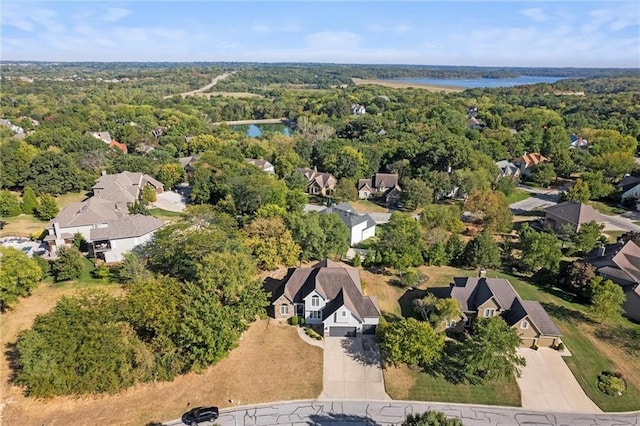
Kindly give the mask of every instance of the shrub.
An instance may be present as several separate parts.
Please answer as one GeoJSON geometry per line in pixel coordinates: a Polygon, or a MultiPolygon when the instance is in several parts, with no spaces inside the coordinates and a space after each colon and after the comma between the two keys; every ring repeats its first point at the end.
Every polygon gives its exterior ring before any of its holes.
{"type": "Polygon", "coordinates": [[[299,321],[298,317],[299,316],[295,315],[290,318],[290,324],[296,326],[298,325],[299,321]]]}
{"type": "Polygon", "coordinates": [[[305,323],[305,319],[304,317],[300,317],[298,318],[298,322],[300,325],[304,325],[305,323]]]}
{"type": "Polygon", "coordinates": [[[353,259],[353,267],[360,267],[362,262],[360,255],[357,252],[353,259]]]}
{"type": "Polygon", "coordinates": [[[53,196],[46,194],[41,197],[40,201],[40,205],[36,209],[36,214],[39,219],[44,220],[50,220],[54,218],[58,213],[59,209],[53,196]]]}
{"type": "Polygon", "coordinates": [[[110,272],[109,268],[104,264],[103,264],[96,266],[96,267],[92,272],[93,277],[94,275],[94,278],[106,280],[109,276],[110,272]]]}
{"type": "Polygon", "coordinates": [[[81,274],[83,266],[83,259],[81,253],[74,247],[61,247],[58,251],[58,259],[52,264],[52,271],[56,281],[62,281],[73,280],[79,278],[81,274]]]}
{"type": "Polygon", "coordinates": [[[609,371],[603,371],[598,377],[598,389],[602,392],[610,396],[619,396],[623,395],[626,391],[626,385],[623,379],[613,372],[609,371]]]}
{"type": "Polygon", "coordinates": [[[565,347],[564,343],[561,342],[556,346],[556,350],[560,351],[564,351],[565,347]]]}
{"type": "Polygon", "coordinates": [[[0,191],[0,216],[9,217],[19,216],[22,212],[20,204],[18,197],[14,194],[6,190],[2,190],[4,191],[0,191]]]}

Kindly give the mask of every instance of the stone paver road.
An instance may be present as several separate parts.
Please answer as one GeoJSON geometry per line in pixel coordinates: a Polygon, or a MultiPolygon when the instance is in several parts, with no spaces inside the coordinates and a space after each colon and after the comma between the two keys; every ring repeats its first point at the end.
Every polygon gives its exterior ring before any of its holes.
{"type": "Polygon", "coordinates": [[[550,348],[540,348],[536,351],[528,348],[519,348],[518,353],[526,359],[527,364],[521,371],[521,377],[516,379],[522,395],[522,408],[550,412],[598,413],[602,411],[589,399],[580,386],[558,351],[550,348]]]}
{"type": "Polygon", "coordinates": [[[324,342],[324,354],[323,358],[324,370],[323,391],[319,398],[323,400],[342,399],[356,399],[385,400],[390,399],[385,391],[380,359],[379,348],[373,335],[355,338],[347,338],[325,337],[324,342]]]}

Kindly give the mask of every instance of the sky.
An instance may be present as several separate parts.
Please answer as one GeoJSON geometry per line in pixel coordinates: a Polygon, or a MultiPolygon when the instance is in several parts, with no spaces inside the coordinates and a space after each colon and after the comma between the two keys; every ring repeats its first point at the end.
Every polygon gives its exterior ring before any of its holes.
{"type": "Polygon", "coordinates": [[[503,66],[640,67],[640,1],[454,1],[233,1],[73,1],[41,2],[26,0],[2,0],[0,7],[1,25],[0,59],[14,61],[172,61],[313,62],[391,64],[503,66]]]}

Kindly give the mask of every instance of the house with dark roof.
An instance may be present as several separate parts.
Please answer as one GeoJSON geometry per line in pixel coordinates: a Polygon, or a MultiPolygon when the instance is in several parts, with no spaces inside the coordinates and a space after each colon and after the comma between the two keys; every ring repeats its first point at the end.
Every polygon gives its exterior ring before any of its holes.
{"type": "Polygon", "coordinates": [[[376,298],[363,295],[359,270],[326,259],[309,268],[294,268],[290,269],[285,279],[274,291],[272,295],[273,316],[277,319],[287,320],[295,315],[305,319],[305,323],[311,325],[322,326],[325,335],[336,337],[354,337],[364,334],[374,334],[381,314],[376,298]]]}
{"type": "Polygon", "coordinates": [[[624,315],[636,321],[640,322],[640,248],[633,241],[621,242],[596,248],[585,257],[584,261],[589,263],[595,267],[598,274],[604,278],[612,281],[622,287],[625,293],[626,299],[623,305],[624,315]]]}
{"type": "Polygon", "coordinates": [[[631,200],[636,200],[636,210],[637,208],[637,201],[640,200],[640,178],[633,176],[629,175],[624,177],[618,184],[616,187],[621,193],[621,203],[626,204],[631,200]]]}
{"type": "Polygon", "coordinates": [[[263,171],[269,174],[275,174],[275,169],[273,165],[273,164],[266,160],[260,159],[252,159],[246,158],[245,161],[257,167],[263,171]]]}
{"type": "Polygon", "coordinates": [[[502,160],[495,163],[498,169],[498,179],[505,178],[509,178],[513,180],[517,180],[521,176],[521,172],[519,167],[512,163],[506,160],[502,160]]]}
{"type": "Polygon", "coordinates": [[[550,159],[546,157],[539,153],[525,153],[524,155],[516,158],[512,160],[512,163],[517,166],[520,170],[522,176],[529,176],[539,165],[543,163],[550,162],[550,159]]]}
{"type": "Polygon", "coordinates": [[[602,215],[589,205],[573,201],[566,201],[546,208],[545,213],[544,227],[558,231],[565,225],[569,225],[577,233],[580,229],[581,225],[594,221],[598,223],[604,222],[602,215]]]}
{"type": "Polygon", "coordinates": [[[327,197],[331,195],[337,183],[336,179],[332,174],[319,172],[315,169],[303,168],[299,168],[295,170],[295,172],[303,175],[308,181],[308,185],[307,190],[309,194],[327,197]]]}
{"type": "Polygon", "coordinates": [[[320,214],[333,213],[337,214],[349,229],[350,233],[350,245],[354,246],[362,241],[375,236],[376,228],[376,222],[367,214],[358,214],[349,203],[343,203],[331,206],[320,212],[320,214]]]}
{"type": "Polygon", "coordinates": [[[535,345],[542,346],[556,346],[560,341],[561,334],[541,304],[536,301],[524,301],[519,296],[508,280],[499,278],[488,278],[481,276],[468,278],[455,278],[449,289],[448,296],[457,301],[463,313],[462,321],[448,321],[447,327],[450,331],[459,332],[470,327],[475,318],[481,317],[488,318],[500,315],[509,325],[517,330],[522,342],[522,346],[531,347],[535,345]]]}
{"type": "Polygon", "coordinates": [[[399,179],[397,174],[377,173],[372,176],[372,179],[360,179],[358,182],[358,195],[360,199],[366,199],[378,196],[384,196],[386,204],[396,204],[400,199],[401,193],[401,189],[398,183],[399,179]]]}

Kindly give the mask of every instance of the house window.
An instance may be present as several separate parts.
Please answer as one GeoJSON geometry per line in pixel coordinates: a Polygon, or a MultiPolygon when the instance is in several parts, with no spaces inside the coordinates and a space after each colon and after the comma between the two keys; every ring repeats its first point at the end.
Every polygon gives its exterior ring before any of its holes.
{"type": "Polygon", "coordinates": [[[488,308],[484,310],[484,317],[487,318],[493,317],[495,313],[495,309],[491,308],[488,308]]]}
{"type": "Polygon", "coordinates": [[[521,324],[520,328],[523,329],[527,329],[529,328],[529,324],[528,321],[524,320],[521,323],[521,324]]]}
{"type": "Polygon", "coordinates": [[[321,317],[321,311],[310,311],[309,316],[310,319],[320,319],[321,317]]]}
{"type": "Polygon", "coordinates": [[[319,296],[315,295],[311,297],[311,306],[314,307],[319,307],[320,305],[320,300],[319,296]]]}
{"type": "Polygon", "coordinates": [[[289,313],[289,306],[286,304],[281,304],[280,307],[280,315],[283,316],[287,316],[289,313]]]}
{"type": "Polygon", "coordinates": [[[456,326],[457,322],[453,320],[447,320],[446,323],[446,328],[452,328],[456,326]]]}
{"type": "Polygon", "coordinates": [[[347,316],[347,312],[343,310],[342,312],[341,310],[341,316],[342,318],[346,318],[347,316]]]}

